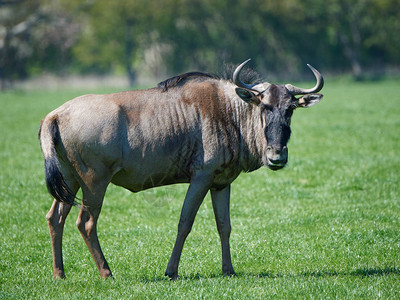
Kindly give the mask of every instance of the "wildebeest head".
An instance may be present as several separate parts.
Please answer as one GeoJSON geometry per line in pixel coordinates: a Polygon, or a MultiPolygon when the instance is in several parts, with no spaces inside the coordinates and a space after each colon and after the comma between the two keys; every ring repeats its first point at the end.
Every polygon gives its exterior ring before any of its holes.
{"type": "Polygon", "coordinates": [[[242,82],[239,77],[241,71],[243,67],[249,60],[248,60],[237,67],[233,75],[233,82],[237,85],[236,92],[239,97],[246,102],[255,105],[260,109],[261,121],[264,134],[267,142],[267,146],[263,158],[263,163],[271,169],[276,170],[283,168],[286,164],[288,160],[288,151],[287,144],[291,134],[290,123],[293,112],[297,107],[307,108],[316,104],[322,99],[323,94],[315,94],[322,89],[324,81],[320,73],[310,65],[307,66],[312,70],[318,82],[315,87],[311,89],[304,89],[296,87],[290,84],[282,85],[269,84],[268,82],[255,85],[249,85],[242,82]],[[294,97],[298,95],[303,95],[300,97],[294,97]]]}

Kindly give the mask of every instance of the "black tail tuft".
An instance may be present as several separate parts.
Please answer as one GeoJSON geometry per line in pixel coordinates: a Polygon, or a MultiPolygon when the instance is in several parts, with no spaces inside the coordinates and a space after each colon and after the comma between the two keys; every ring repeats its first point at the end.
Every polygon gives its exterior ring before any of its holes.
{"type": "Polygon", "coordinates": [[[75,196],[65,181],[63,176],[60,170],[59,163],[56,156],[53,156],[45,160],[45,175],[47,188],[50,194],[56,199],[62,202],[64,202],[74,206],[78,206],[75,200],[75,196]]]}
{"type": "Polygon", "coordinates": [[[47,126],[43,126],[43,122],[42,124],[39,136],[42,142],[42,138],[46,140],[42,145],[42,149],[45,159],[45,177],[47,188],[49,192],[53,197],[59,201],[75,206],[79,206],[75,201],[76,197],[75,195],[68,186],[61,172],[61,169],[56,150],[55,149],[59,139],[59,135],[58,128],[56,119],[49,122],[47,126]],[[45,130],[44,134],[42,130],[45,130]],[[45,147],[43,147],[45,143],[45,147]]]}

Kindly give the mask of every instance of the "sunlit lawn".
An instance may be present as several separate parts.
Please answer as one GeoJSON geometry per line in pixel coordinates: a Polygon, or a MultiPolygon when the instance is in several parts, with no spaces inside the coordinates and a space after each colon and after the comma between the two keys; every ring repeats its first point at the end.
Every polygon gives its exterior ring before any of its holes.
{"type": "Polygon", "coordinates": [[[84,92],[97,91],[7,92],[0,95],[0,298],[99,298],[122,299],[130,297],[155,298],[261,298],[274,296],[278,298],[395,298],[400,296],[400,97],[400,80],[358,83],[328,80],[323,91],[325,97],[320,104],[307,110],[297,110],[292,121],[293,136],[289,144],[289,165],[283,171],[275,172],[264,169],[241,175],[232,187],[231,213],[233,230],[231,236],[232,256],[237,277],[222,277],[220,245],[209,196],[204,201],[183,251],[179,280],[172,282],[163,276],[173,246],[181,207],[187,185],[176,185],[135,194],[113,186],[109,186],[99,223],[99,238],[116,280],[101,280],[93,261],[75,225],[78,209],[73,209],[66,223],[63,247],[67,280],[52,280],[51,248],[45,216],[52,202],[44,184],[43,165],[37,134],[41,118],[65,101],[84,92]]]}

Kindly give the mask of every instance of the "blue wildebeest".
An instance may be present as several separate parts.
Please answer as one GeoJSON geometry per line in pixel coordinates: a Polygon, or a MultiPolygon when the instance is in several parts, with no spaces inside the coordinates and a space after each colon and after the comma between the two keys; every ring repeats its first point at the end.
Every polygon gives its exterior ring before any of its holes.
{"type": "Polygon", "coordinates": [[[228,275],[235,273],[231,261],[229,241],[231,230],[229,208],[231,184],[242,171],[250,172],[264,165],[275,171],[284,167],[288,159],[287,143],[291,134],[290,123],[293,111],[299,107],[305,108],[320,102],[322,95],[316,93],[323,88],[323,79],[320,73],[309,65],[317,80],[314,88],[304,89],[289,85],[277,85],[266,82],[255,84],[243,83],[245,61],[234,70],[232,80],[224,79],[198,72],[188,73],[171,78],[150,89],[130,91],[106,95],[86,95],[73,99],[50,113],[42,120],[39,136],[45,163],[45,174],[47,187],[54,200],[51,208],[46,217],[49,225],[53,256],[54,277],[65,277],[62,256],[62,237],[65,220],[72,206],[77,205],[75,201],[78,188],[82,189],[82,203],[76,224],[91,253],[102,278],[113,276],[100,246],[96,226],[107,187],[111,183],[135,192],[159,186],[177,183],[190,183],[179,219],[177,238],[165,274],[173,279],[178,278],[178,265],[185,240],[191,230],[197,212],[206,194],[210,191],[218,231],[220,236],[222,249],[222,272],[228,275]]]}

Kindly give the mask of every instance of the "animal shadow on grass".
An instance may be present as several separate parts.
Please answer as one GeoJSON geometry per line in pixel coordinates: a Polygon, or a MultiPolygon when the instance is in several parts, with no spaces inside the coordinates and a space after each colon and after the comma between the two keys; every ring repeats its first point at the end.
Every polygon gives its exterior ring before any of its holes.
{"type": "MultiPolygon", "coordinates": [[[[382,268],[378,267],[376,268],[363,268],[350,271],[338,272],[332,270],[328,271],[314,271],[302,272],[298,274],[290,274],[278,273],[274,274],[269,272],[263,272],[258,274],[243,272],[244,273],[239,273],[235,276],[225,276],[221,274],[217,274],[201,275],[200,273],[184,275],[176,280],[192,281],[204,279],[227,278],[255,277],[262,278],[270,278],[272,279],[288,277],[322,277],[336,277],[345,276],[364,277],[381,276],[400,275],[400,269],[395,267],[388,267],[382,268]]],[[[146,283],[152,283],[169,281],[170,279],[164,276],[158,276],[151,278],[141,278],[140,281],[146,283]]]]}
{"type": "MultiPolygon", "coordinates": [[[[298,274],[288,273],[290,274],[278,273],[274,274],[269,272],[263,272],[258,274],[243,272],[244,273],[239,273],[235,276],[225,276],[221,274],[216,274],[202,275],[198,273],[194,274],[188,274],[178,278],[177,280],[192,281],[204,279],[227,278],[255,277],[262,278],[272,278],[270,279],[293,277],[315,277],[315,278],[348,276],[361,277],[384,276],[396,275],[400,275],[400,269],[395,267],[390,267],[382,268],[379,267],[375,268],[363,268],[350,271],[338,272],[332,270],[326,271],[314,271],[302,272],[298,274]]],[[[141,278],[140,281],[146,283],[152,283],[169,281],[170,279],[164,276],[158,276],[151,278],[141,278]]]]}
{"type": "MultiPolygon", "coordinates": [[[[232,277],[238,277],[236,276],[228,276],[220,274],[213,274],[203,275],[199,273],[195,273],[197,274],[189,274],[180,276],[175,280],[182,281],[192,281],[204,279],[224,278],[227,277],[227,278],[232,277]]],[[[168,281],[176,281],[164,276],[157,276],[153,278],[141,278],[140,281],[144,283],[152,283],[168,281]]]]}
{"type": "Polygon", "coordinates": [[[275,274],[267,272],[263,272],[259,274],[242,273],[242,275],[246,276],[254,276],[262,278],[269,278],[292,277],[328,277],[343,276],[366,277],[375,276],[379,276],[400,275],[400,269],[395,267],[388,267],[382,268],[378,267],[376,268],[362,268],[354,270],[338,272],[333,270],[325,271],[323,270],[302,272],[298,274],[285,274],[279,273],[275,274]]]}

